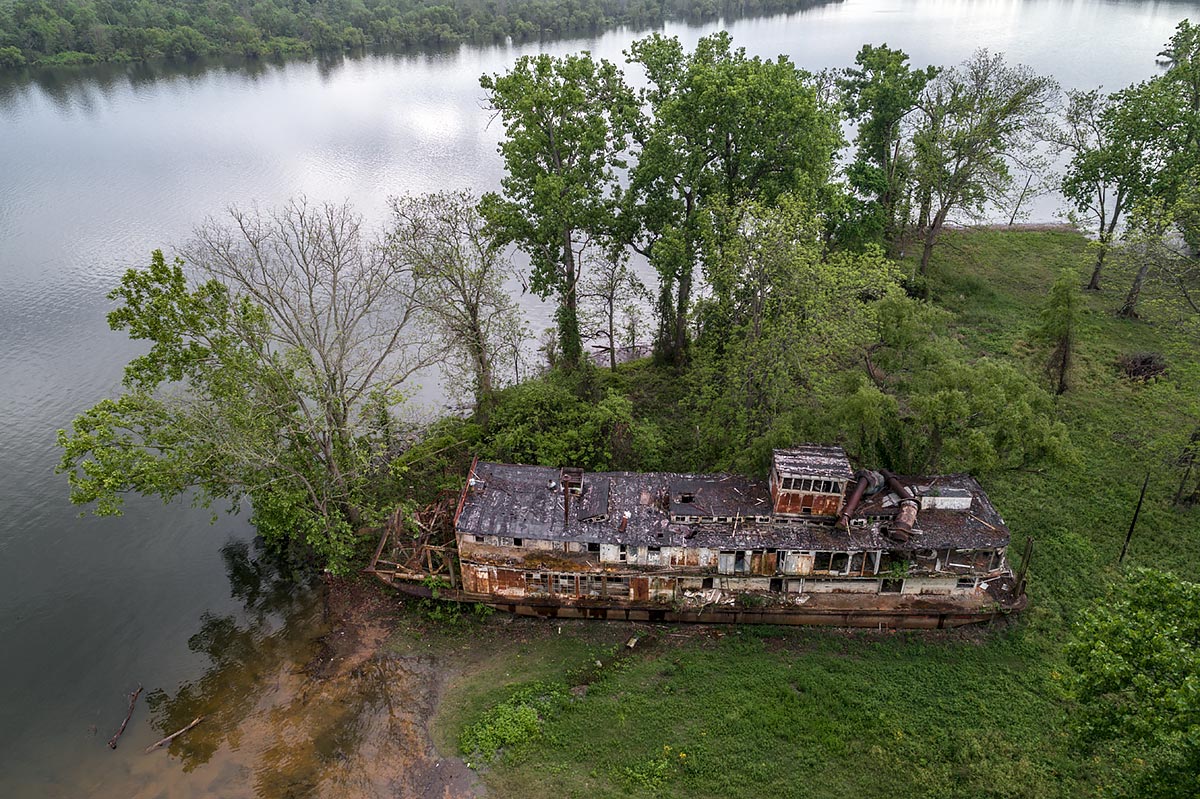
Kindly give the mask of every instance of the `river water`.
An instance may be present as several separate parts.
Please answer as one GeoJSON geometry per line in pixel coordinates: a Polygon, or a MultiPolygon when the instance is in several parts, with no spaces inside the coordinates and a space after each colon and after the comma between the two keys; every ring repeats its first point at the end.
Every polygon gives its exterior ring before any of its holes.
{"type": "MultiPolygon", "coordinates": [[[[250,67],[214,64],[183,69],[137,66],[42,72],[0,80],[0,418],[6,422],[0,445],[0,797],[187,796],[252,792],[254,757],[237,759],[237,737],[218,738],[208,759],[145,756],[140,751],[164,726],[202,702],[254,704],[244,684],[295,671],[321,627],[307,591],[267,591],[244,518],[176,505],[134,498],[122,519],[78,518],[55,467],[54,431],[118,386],[122,366],[138,349],[105,328],[106,294],[126,267],[145,264],[150,250],[183,242],[193,225],[231,204],[272,206],[301,193],[318,200],[350,198],[369,219],[380,220],[388,195],[459,187],[496,188],[502,172],[495,150],[500,130],[481,106],[480,73],[502,71],[533,45],[250,67]],[[104,746],[126,711],[126,694],[140,683],[154,693],[157,717],[141,703],[117,752],[104,746]]],[[[1118,88],[1155,73],[1154,56],[1194,3],[1073,0],[848,0],[794,15],[729,24],[735,43],[768,58],[783,52],[807,69],[847,66],[865,41],[903,48],[917,65],[956,63],[983,46],[1056,77],[1066,88],[1118,88]]],[[[617,61],[637,33],[619,30],[596,38],[545,45],[554,54],[584,49],[617,61]]],[[[717,26],[668,25],[666,30],[690,44],[717,26]]],[[[546,321],[545,305],[525,301],[535,325],[546,321]]],[[[437,403],[433,382],[417,395],[427,409],[437,403]]],[[[1037,207],[1041,217],[1053,212],[1052,199],[1037,207]]]]}

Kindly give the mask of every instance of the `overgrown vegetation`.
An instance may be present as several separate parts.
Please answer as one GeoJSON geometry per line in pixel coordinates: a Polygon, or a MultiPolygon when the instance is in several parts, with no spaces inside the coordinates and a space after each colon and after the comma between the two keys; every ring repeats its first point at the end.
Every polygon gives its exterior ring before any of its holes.
{"type": "MultiPolygon", "coordinates": [[[[1067,799],[1084,795],[1145,796],[1162,759],[1148,759],[1144,742],[1101,741],[1098,749],[1075,732],[1086,696],[1077,692],[1064,649],[1076,621],[1124,577],[1116,562],[1145,470],[1152,472],[1150,490],[1125,563],[1164,569],[1195,579],[1200,576],[1197,510],[1172,505],[1189,431],[1196,422],[1197,341],[1178,327],[1127,322],[1113,315],[1111,295],[1084,293],[1078,285],[1077,335],[1071,389],[1050,402],[1070,437],[1070,455],[1051,467],[989,470],[981,478],[1017,538],[1035,538],[1030,610],[1009,626],[932,635],[765,628],[678,629],[662,646],[636,649],[620,671],[573,699],[544,724],[537,742],[509,746],[504,757],[482,773],[497,796],[826,797],[904,795],[924,797],[1007,796],[1067,799]],[[1178,367],[1155,382],[1132,381],[1116,364],[1116,355],[1134,349],[1164,351],[1178,367]]],[[[1048,354],[1036,310],[1065,268],[1084,280],[1095,255],[1083,236],[1067,232],[976,231],[950,233],[930,264],[931,305],[941,311],[943,331],[976,360],[986,358],[1053,388],[1057,377],[1043,377],[1048,354]]],[[[688,443],[703,417],[681,414],[678,400],[690,390],[674,380],[654,380],[654,367],[641,362],[598,377],[605,386],[629,391],[635,413],[661,428],[669,451],[695,459],[688,443]]],[[[446,699],[437,737],[446,743],[507,695],[486,687],[500,669],[519,687],[524,663],[499,645],[476,677],[459,684],[446,699]]],[[[561,639],[590,632],[589,622],[523,647],[537,663],[530,679],[572,682],[565,674],[594,657],[561,639]]],[[[1154,300],[1166,300],[1171,292],[1160,288],[1154,300]]]]}

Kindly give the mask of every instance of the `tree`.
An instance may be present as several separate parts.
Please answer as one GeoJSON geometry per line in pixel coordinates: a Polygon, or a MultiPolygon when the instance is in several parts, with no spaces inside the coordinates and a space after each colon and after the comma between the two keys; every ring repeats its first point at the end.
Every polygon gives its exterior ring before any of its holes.
{"type": "Polygon", "coordinates": [[[621,319],[627,308],[646,293],[645,288],[635,274],[629,270],[626,259],[622,256],[601,259],[589,267],[588,274],[581,283],[579,294],[584,306],[583,317],[589,331],[596,327],[594,335],[607,340],[610,370],[616,371],[618,350],[620,346],[621,319]]]}
{"type": "Polygon", "coordinates": [[[898,267],[876,248],[866,253],[824,253],[820,240],[821,222],[804,203],[784,198],[774,207],[748,202],[727,217],[735,220],[729,231],[717,234],[719,249],[704,256],[710,295],[696,306],[701,326],[694,366],[689,376],[696,417],[705,421],[697,433],[697,448],[704,453],[703,461],[735,469],[755,469],[770,448],[796,440],[800,419],[811,417],[828,385],[844,367],[855,365],[871,338],[880,298],[900,292],[898,267]]]}
{"type": "Polygon", "coordinates": [[[1200,794],[1200,585],[1160,572],[1138,568],[1113,591],[1113,596],[1084,613],[1074,632],[1065,652],[1072,671],[1067,682],[1079,707],[1076,728],[1083,741],[1092,746],[1107,742],[1126,765],[1126,782],[1120,794],[1137,797],[1194,797],[1200,794]]]}
{"type": "Polygon", "coordinates": [[[312,205],[300,199],[273,213],[230,211],[231,225],[208,221],[173,264],[156,250],[148,268],[128,270],[110,297],[121,305],[108,315],[109,326],[150,344],[150,350],[126,366],[123,395],[103,401],[79,416],[57,439],[64,452],[58,469],[68,475],[73,503],[92,504],[99,515],[118,514],[125,494],[159,495],[166,501],[188,493],[202,506],[222,498],[235,507],[244,499],[252,500],[253,521],[264,538],[279,542],[295,539],[312,548],[333,570],[348,569],[355,550],[354,531],[391,509],[395,498],[387,495],[391,418],[406,379],[435,360],[439,351],[413,330],[420,307],[412,270],[362,230],[362,220],[346,205],[312,205]]]}
{"type": "Polygon", "coordinates": [[[1097,257],[1087,286],[1088,290],[1099,290],[1105,262],[1122,216],[1146,189],[1147,175],[1142,154],[1155,121],[1143,102],[1146,98],[1135,89],[1107,96],[1098,90],[1069,92],[1064,117],[1064,126],[1053,131],[1051,137],[1060,150],[1071,155],[1060,185],[1061,192],[1078,213],[1084,214],[1095,226],[1097,241],[1097,257]]]}
{"type": "Polygon", "coordinates": [[[1001,200],[1011,184],[1010,162],[1032,151],[1038,132],[1058,89],[1053,80],[1039,76],[1024,66],[1008,67],[1001,56],[981,49],[959,67],[944,70],[921,92],[919,118],[912,134],[915,156],[917,190],[922,198],[924,237],[920,274],[924,275],[937,238],[951,212],[981,213],[988,203],[1001,200]]]}
{"type": "Polygon", "coordinates": [[[512,265],[485,231],[484,221],[469,190],[390,198],[393,224],[387,238],[399,262],[406,264],[416,278],[416,299],[439,333],[451,358],[442,364],[448,378],[455,382],[465,375],[476,413],[485,416],[499,384],[517,379],[515,372],[508,381],[497,376],[518,362],[526,332],[520,311],[503,284],[512,273],[512,265]]]}
{"type": "Polygon", "coordinates": [[[857,126],[855,159],[848,169],[849,184],[858,194],[870,197],[870,205],[860,210],[860,216],[870,221],[869,226],[875,230],[877,239],[891,246],[900,238],[907,219],[907,210],[901,203],[907,195],[912,168],[911,153],[906,146],[903,127],[906,118],[916,110],[919,98],[927,83],[940,71],[934,67],[914,71],[908,64],[908,57],[903,51],[881,46],[864,45],[855,58],[856,67],[845,69],[839,81],[843,91],[846,113],[857,126]]]}
{"type": "Polygon", "coordinates": [[[821,99],[810,76],[782,56],[773,61],[747,57],[743,48],[733,49],[729,33],[722,31],[700,39],[693,53],[685,53],[678,39],[655,34],[632,44],[628,60],[644,68],[648,84],[639,97],[649,113],[634,133],[641,150],[631,173],[624,208],[627,238],[637,251],[648,257],[659,276],[659,295],[656,308],[659,319],[658,351],[666,360],[679,363],[686,359],[688,322],[702,233],[699,218],[713,199],[730,206],[752,199],[772,205],[783,193],[815,200],[827,183],[841,138],[836,111],[821,99]]]}
{"type": "Polygon", "coordinates": [[[1036,334],[1050,342],[1053,349],[1046,368],[1055,376],[1057,396],[1068,390],[1068,374],[1071,368],[1073,351],[1081,308],[1074,281],[1074,273],[1069,269],[1064,269],[1051,287],[1046,304],[1042,310],[1042,322],[1036,334]]]}
{"type": "Polygon", "coordinates": [[[558,294],[557,321],[561,359],[568,368],[577,367],[583,358],[578,316],[578,286],[581,254],[590,247],[610,248],[615,244],[617,172],[626,166],[622,156],[628,145],[630,126],[638,111],[634,97],[614,64],[583,54],[556,58],[545,54],[521,57],[508,74],[481,77],[491,107],[501,119],[507,135],[499,148],[506,167],[502,194],[488,193],[480,207],[497,241],[517,243],[531,258],[533,290],[543,297],[558,294]]]}

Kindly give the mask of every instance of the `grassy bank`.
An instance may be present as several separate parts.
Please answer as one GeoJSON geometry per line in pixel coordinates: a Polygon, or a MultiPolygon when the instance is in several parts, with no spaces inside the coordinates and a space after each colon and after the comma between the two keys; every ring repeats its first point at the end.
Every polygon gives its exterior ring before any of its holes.
{"type": "MultiPolygon", "coordinates": [[[[1126,765],[1118,757],[1100,758],[1074,750],[1067,728],[1071,707],[1062,687],[1062,648],[1074,619],[1122,575],[1116,562],[1143,476],[1152,475],[1145,507],[1125,565],[1164,567],[1192,580],[1200,575],[1200,509],[1180,510],[1169,503],[1180,475],[1172,461],[1195,424],[1196,341],[1174,324],[1168,295],[1147,295],[1145,320],[1129,322],[1112,315],[1127,281],[1126,267],[1116,264],[1104,292],[1086,295],[1071,390],[1056,400],[1056,414],[1070,429],[1073,454],[1068,463],[1050,468],[979,475],[1019,542],[1034,537],[1030,611],[1009,624],[986,629],[940,633],[879,633],[775,628],[655,629],[649,642],[620,657],[615,653],[628,628],[584,624],[562,625],[486,620],[473,666],[449,688],[435,721],[435,737],[444,752],[452,751],[461,732],[525,683],[550,680],[570,689],[586,676],[587,688],[543,716],[540,735],[511,746],[483,774],[494,795],[505,797],[637,796],[788,797],[1073,797],[1091,795],[1121,777],[1126,765]],[[1166,376],[1154,383],[1132,382],[1116,365],[1118,356],[1135,351],[1158,351],[1170,365],[1166,376]],[[495,632],[515,624],[527,631],[523,641],[495,632]]],[[[932,302],[952,313],[954,334],[973,355],[1001,358],[1031,375],[1041,375],[1048,351],[1031,335],[1047,291],[1062,268],[1078,269],[1081,284],[1092,255],[1084,239],[1068,232],[982,231],[950,234],[935,256],[929,283],[932,302]]],[[[669,379],[642,363],[606,380],[632,400],[636,416],[653,418],[671,439],[673,405],[679,398],[669,379]]]]}

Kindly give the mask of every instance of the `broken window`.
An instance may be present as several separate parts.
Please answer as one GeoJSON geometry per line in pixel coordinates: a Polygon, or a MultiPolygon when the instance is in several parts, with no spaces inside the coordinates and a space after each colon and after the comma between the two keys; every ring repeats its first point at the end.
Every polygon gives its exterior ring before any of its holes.
{"type": "Polygon", "coordinates": [[[855,573],[861,573],[862,572],[865,559],[865,554],[861,552],[853,553],[853,555],[850,560],[850,572],[855,573]]]}
{"type": "Polygon", "coordinates": [[[815,571],[827,571],[830,569],[833,553],[827,552],[816,552],[812,569],[815,571]]]}
{"type": "Polygon", "coordinates": [[[881,581],[880,593],[901,593],[902,591],[904,581],[901,579],[885,579],[881,581]]]}
{"type": "Polygon", "coordinates": [[[748,571],[748,566],[745,551],[739,551],[741,550],[735,552],[734,559],[734,572],[744,572],[748,571]]]}
{"type": "Polygon", "coordinates": [[[956,583],[956,588],[961,589],[974,589],[976,586],[976,577],[960,577],[956,583]]]}
{"type": "Polygon", "coordinates": [[[695,498],[694,493],[690,492],[685,492],[680,495],[680,503],[693,503],[695,498]]]}
{"type": "Polygon", "coordinates": [[[842,573],[846,572],[849,561],[849,553],[834,553],[832,559],[830,569],[832,571],[842,573]]]}
{"type": "Polygon", "coordinates": [[[586,551],[589,553],[600,553],[600,543],[590,543],[590,542],[586,544],[586,551]]]}
{"type": "Polygon", "coordinates": [[[550,593],[550,583],[548,575],[538,573],[526,572],[525,576],[526,580],[526,594],[546,594],[550,593]]]}
{"type": "Polygon", "coordinates": [[[628,558],[628,550],[626,545],[620,545],[618,552],[618,562],[626,562],[628,558]]]}
{"type": "Polygon", "coordinates": [[[556,594],[569,595],[575,595],[577,591],[575,575],[560,574],[555,576],[554,583],[554,591],[556,594]]]}
{"type": "Polygon", "coordinates": [[[714,579],[710,577],[702,579],[702,589],[712,589],[714,585],[714,579]]]}
{"type": "Polygon", "coordinates": [[[523,538],[513,538],[512,541],[513,546],[518,547],[523,547],[523,538]]]}

